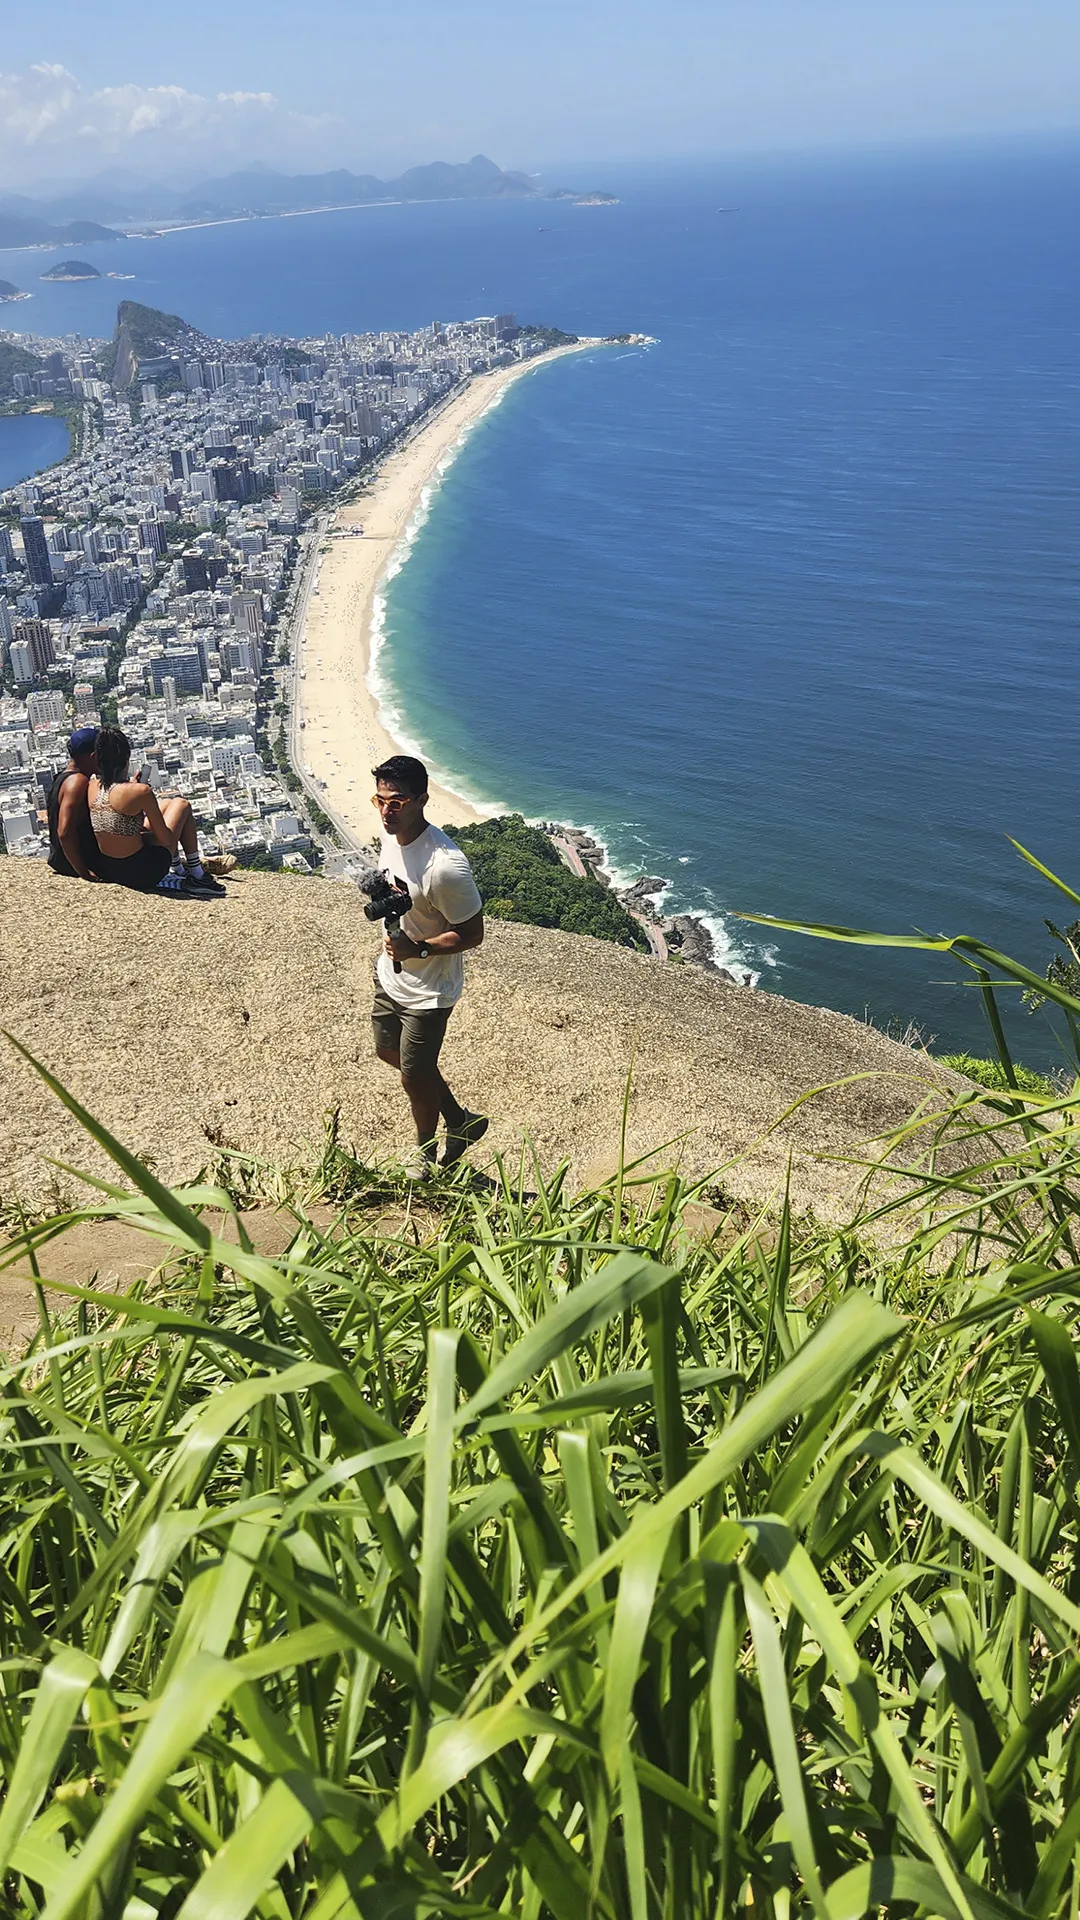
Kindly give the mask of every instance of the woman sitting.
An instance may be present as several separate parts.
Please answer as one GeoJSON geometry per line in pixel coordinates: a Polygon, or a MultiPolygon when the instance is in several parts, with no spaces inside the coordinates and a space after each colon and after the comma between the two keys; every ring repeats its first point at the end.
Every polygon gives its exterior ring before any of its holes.
{"type": "Polygon", "coordinates": [[[97,732],[97,772],[89,781],[88,797],[90,820],[98,848],[93,867],[100,878],[143,892],[224,894],[225,888],[205,872],[198,855],[196,827],[189,802],[178,796],[164,797],[161,805],[148,783],[130,778],[131,743],[118,727],[104,726],[97,732]]]}

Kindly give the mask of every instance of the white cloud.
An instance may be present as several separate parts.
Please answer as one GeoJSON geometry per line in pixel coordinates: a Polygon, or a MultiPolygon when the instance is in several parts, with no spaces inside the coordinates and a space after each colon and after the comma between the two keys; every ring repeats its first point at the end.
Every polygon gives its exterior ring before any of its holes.
{"type": "Polygon", "coordinates": [[[173,85],[142,86],[130,83],[89,90],[63,65],[39,63],[20,73],[0,73],[0,163],[20,174],[61,166],[82,169],[116,161],[206,161],[215,165],[235,157],[246,160],[286,150],[294,158],[313,136],[334,123],[292,113],[272,93],[235,91],[204,96],[173,85]]]}

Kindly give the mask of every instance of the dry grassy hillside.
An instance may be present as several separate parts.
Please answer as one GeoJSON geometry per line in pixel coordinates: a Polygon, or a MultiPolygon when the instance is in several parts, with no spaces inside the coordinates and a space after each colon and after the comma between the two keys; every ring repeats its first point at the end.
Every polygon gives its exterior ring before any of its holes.
{"type": "MultiPolygon", "coordinates": [[[[0,1025],[12,1032],[121,1138],[170,1179],[192,1176],[224,1142],[281,1162],[313,1157],[328,1109],[340,1106],[343,1134],[365,1157],[388,1158],[409,1140],[407,1116],[396,1080],[372,1057],[369,1022],[371,934],[356,893],[341,884],[282,876],[240,876],[222,902],[174,902],[60,880],[40,864],[0,860],[0,1025]]],[[[515,1152],[528,1136],[546,1165],[568,1156],[575,1178],[604,1174],[617,1158],[623,1085],[634,1063],[627,1146],[633,1155],[678,1138],[664,1158],[700,1172],[744,1156],[723,1178],[726,1188],[751,1198],[770,1192],[793,1152],[795,1198],[830,1215],[842,1211],[857,1176],[829,1158],[861,1153],[866,1142],[957,1081],[928,1060],[846,1017],[726,985],[690,968],[669,967],[587,938],[495,923],[481,952],[470,957],[466,997],[453,1017],[444,1057],[447,1076],[463,1099],[495,1117],[485,1148],[515,1152]],[[760,1137],[802,1091],[859,1072],[873,1077],[818,1097],[766,1140],[760,1137]]],[[[21,1059],[5,1045],[0,1067],[0,1199],[40,1203],[56,1188],[49,1158],[103,1172],[104,1159],[21,1059]]],[[[59,1175],[60,1190],[74,1196],[76,1183],[59,1175]]]]}

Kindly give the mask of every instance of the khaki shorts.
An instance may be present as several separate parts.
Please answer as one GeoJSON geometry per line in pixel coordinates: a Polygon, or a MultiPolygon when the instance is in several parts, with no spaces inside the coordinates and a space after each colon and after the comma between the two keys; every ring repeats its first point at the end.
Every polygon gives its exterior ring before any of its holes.
{"type": "Polygon", "coordinates": [[[436,1068],[452,1007],[415,1010],[404,1007],[390,996],[376,977],[372,1021],[376,1049],[399,1053],[402,1073],[429,1073],[436,1068]]]}

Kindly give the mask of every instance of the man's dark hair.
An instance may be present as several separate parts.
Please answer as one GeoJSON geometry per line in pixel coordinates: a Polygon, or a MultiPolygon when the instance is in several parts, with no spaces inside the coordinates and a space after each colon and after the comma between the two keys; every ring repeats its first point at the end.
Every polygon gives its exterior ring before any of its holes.
{"type": "Polygon", "coordinates": [[[100,784],[104,789],[125,778],[130,761],[132,749],[127,737],[118,727],[104,726],[99,730],[97,742],[98,775],[100,784]]]}
{"type": "Polygon", "coordinates": [[[377,784],[381,782],[399,788],[411,798],[428,792],[428,773],[423,763],[413,756],[398,754],[392,756],[373,770],[373,776],[377,784]]]}

